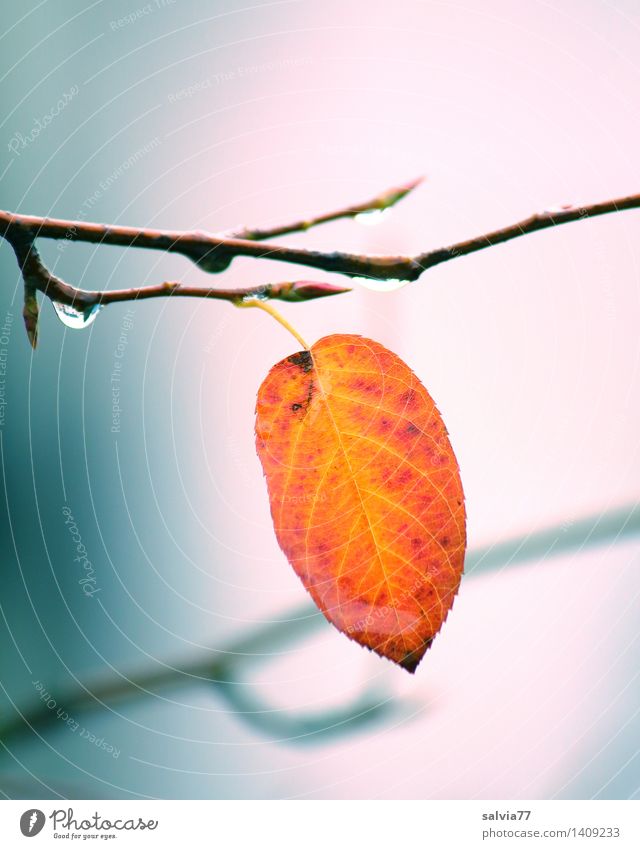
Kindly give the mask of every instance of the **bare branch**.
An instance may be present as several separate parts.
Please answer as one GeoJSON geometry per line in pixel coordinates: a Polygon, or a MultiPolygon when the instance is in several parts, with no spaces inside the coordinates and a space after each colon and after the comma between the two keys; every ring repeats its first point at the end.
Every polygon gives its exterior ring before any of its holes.
{"type": "Polygon", "coordinates": [[[318,225],[345,218],[350,218],[371,212],[386,210],[397,203],[423,182],[424,178],[420,177],[400,186],[387,190],[371,200],[351,206],[345,207],[334,212],[326,213],[287,224],[268,228],[244,228],[236,230],[225,231],[222,235],[230,237],[258,241],[262,241],[297,232],[304,232],[318,225]]]}
{"type": "Polygon", "coordinates": [[[339,273],[384,279],[414,279],[421,272],[409,257],[367,257],[341,252],[326,253],[257,242],[275,234],[305,230],[322,223],[370,211],[389,208],[403,198],[420,183],[419,179],[387,191],[370,201],[290,224],[263,230],[255,229],[244,231],[245,238],[201,231],[174,231],[127,227],[69,220],[20,215],[0,210],[0,235],[13,243],[13,238],[18,233],[32,242],[38,238],[43,238],[153,249],[182,254],[198,265],[203,270],[214,274],[224,271],[235,257],[246,256],[283,261],[339,273]]]}
{"type": "Polygon", "coordinates": [[[350,288],[337,286],[329,283],[303,280],[259,285],[251,287],[232,289],[209,288],[184,284],[176,281],[167,281],[162,284],[124,289],[99,291],[75,288],[51,273],[42,262],[34,245],[28,251],[26,264],[21,265],[26,284],[40,291],[52,300],[80,309],[88,309],[96,305],[105,305],[113,303],[164,297],[185,297],[224,300],[237,304],[248,299],[275,300],[298,302],[349,292],[350,288]]]}
{"type": "Polygon", "coordinates": [[[463,256],[510,240],[518,237],[544,229],[613,212],[621,211],[640,207],[640,194],[620,198],[579,207],[568,205],[536,214],[515,224],[466,240],[454,244],[448,247],[429,251],[415,257],[416,262],[420,265],[422,271],[459,256],[463,256]]]}
{"type": "MultiPolygon", "coordinates": [[[[37,238],[46,238],[154,249],[183,254],[208,272],[220,272],[237,256],[248,256],[305,265],[326,271],[381,280],[395,279],[407,281],[416,280],[425,270],[438,264],[536,231],[595,216],[640,207],[640,194],[578,207],[567,207],[534,215],[518,223],[483,235],[411,257],[397,256],[361,255],[335,251],[329,252],[314,251],[261,242],[251,239],[232,238],[200,231],[173,231],[126,227],[19,215],[0,211],[0,235],[13,243],[18,234],[32,242],[37,238]]],[[[355,206],[345,210],[318,217],[316,222],[353,214],[355,206]]],[[[396,192],[394,202],[410,190],[410,186],[396,192]]],[[[270,232],[255,230],[253,236],[270,232]]],[[[289,231],[297,226],[288,224],[289,231]]]]}
{"type": "Polygon", "coordinates": [[[278,300],[288,302],[300,302],[353,291],[348,287],[340,287],[330,283],[300,280],[296,281],[264,284],[258,286],[234,289],[206,288],[170,281],[154,286],[98,292],[86,292],[82,290],[75,290],[85,296],[95,296],[94,303],[104,304],[169,296],[224,300],[235,303],[253,299],[264,300],[278,300]]]}
{"type": "MultiPolygon", "coordinates": [[[[333,260],[317,253],[278,247],[256,246],[255,242],[276,235],[306,230],[319,224],[376,210],[385,210],[403,198],[421,182],[422,178],[388,190],[366,202],[270,229],[246,229],[231,235],[216,235],[198,231],[186,232],[156,231],[19,215],[0,211],[0,233],[13,247],[24,278],[25,290],[23,316],[30,343],[35,349],[38,336],[38,305],[35,293],[40,291],[52,300],[85,313],[96,306],[115,302],[171,296],[204,298],[230,301],[236,304],[249,300],[267,301],[271,299],[298,302],[351,291],[331,284],[308,281],[288,282],[235,290],[189,286],[176,282],[166,282],[161,285],[112,291],[87,291],[71,286],[50,272],[43,263],[34,242],[40,237],[53,239],[150,248],[182,253],[207,272],[219,272],[226,269],[235,256],[245,255],[284,259],[327,269],[328,263],[350,256],[336,254],[333,260]]],[[[365,265],[360,273],[365,274],[369,268],[365,265]]]]}
{"type": "Polygon", "coordinates": [[[249,301],[279,300],[289,302],[300,302],[347,292],[352,290],[329,283],[303,280],[268,284],[251,287],[235,289],[205,288],[169,281],[158,285],[116,290],[94,291],[75,288],[50,272],[43,262],[33,241],[33,237],[22,230],[12,231],[6,237],[13,247],[24,279],[25,293],[23,316],[29,340],[33,348],[37,346],[38,330],[38,305],[34,292],[39,291],[55,302],[73,307],[80,312],[86,312],[99,305],[103,306],[112,303],[163,297],[188,297],[223,300],[239,305],[249,301]]]}

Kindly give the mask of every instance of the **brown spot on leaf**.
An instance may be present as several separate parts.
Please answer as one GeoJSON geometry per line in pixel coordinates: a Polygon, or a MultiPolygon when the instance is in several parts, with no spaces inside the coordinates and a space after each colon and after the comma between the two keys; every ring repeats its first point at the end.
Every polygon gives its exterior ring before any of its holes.
{"type": "Polygon", "coordinates": [[[288,361],[294,365],[298,366],[303,372],[307,373],[313,368],[313,360],[310,351],[302,351],[288,357],[288,361]]]}

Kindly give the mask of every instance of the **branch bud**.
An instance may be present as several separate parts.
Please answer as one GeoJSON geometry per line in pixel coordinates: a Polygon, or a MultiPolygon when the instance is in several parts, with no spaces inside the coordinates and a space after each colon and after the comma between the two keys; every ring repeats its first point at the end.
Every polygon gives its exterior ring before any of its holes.
{"type": "Polygon", "coordinates": [[[34,287],[25,284],[24,293],[24,298],[23,317],[29,341],[33,349],[36,349],[38,338],[38,330],[39,308],[34,287]]]}
{"type": "Polygon", "coordinates": [[[296,281],[294,282],[280,284],[279,288],[273,287],[271,296],[287,302],[299,302],[349,292],[353,289],[339,286],[329,283],[310,281],[296,281]]]}

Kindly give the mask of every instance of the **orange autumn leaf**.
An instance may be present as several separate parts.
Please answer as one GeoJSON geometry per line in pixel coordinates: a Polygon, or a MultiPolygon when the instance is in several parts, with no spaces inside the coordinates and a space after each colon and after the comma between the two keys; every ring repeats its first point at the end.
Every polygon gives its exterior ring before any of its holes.
{"type": "Polygon", "coordinates": [[[453,602],[462,575],[465,549],[465,513],[459,469],[438,409],[420,381],[401,359],[377,342],[355,335],[333,335],[320,340],[307,351],[295,353],[273,367],[259,389],[256,412],[256,445],[268,485],[274,527],[280,546],[325,617],[350,638],[413,672],[440,629],[453,602]]]}

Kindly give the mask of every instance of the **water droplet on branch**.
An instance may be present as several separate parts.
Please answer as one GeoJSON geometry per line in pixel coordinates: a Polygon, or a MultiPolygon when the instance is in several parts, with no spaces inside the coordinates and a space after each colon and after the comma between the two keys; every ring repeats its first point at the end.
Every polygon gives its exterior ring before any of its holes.
{"type": "Polygon", "coordinates": [[[255,301],[268,301],[270,297],[269,287],[265,285],[265,286],[258,287],[242,296],[241,301],[244,303],[255,301]]]}
{"type": "Polygon", "coordinates": [[[377,209],[371,210],[357,214],[354,219],[357,223],[367,226],[374,226],[385,220],[390,214],[391,210],[387,208],[388,209],[377,209]]]}
{"type": "Polygon", "coordinates": [[[208,254],[194,260],[197,266],[204,271],[208,273],[219,273],[227,269],[231,263],[233,256],[220,250],[215,252],[212,250],[208,254]]]}
{"type": "Polygon", "coordinates": [[[356,277],[352,278],[354,282],[372,291],[381,292],[390,292],[395,291],[407,285],[411,281],[396,279],[389,279],[383,280],[364,277],[356,277]]]}
{"type": "Polygon", "coordinates": [[[71,329],[83,329],[89,326],[93,322],[100,311],[103,305],[99,304],[94,304],[84,309],[79,309],[73,306],[54,301],[53,306],[58,317],[65,326],[71,329]]]}

